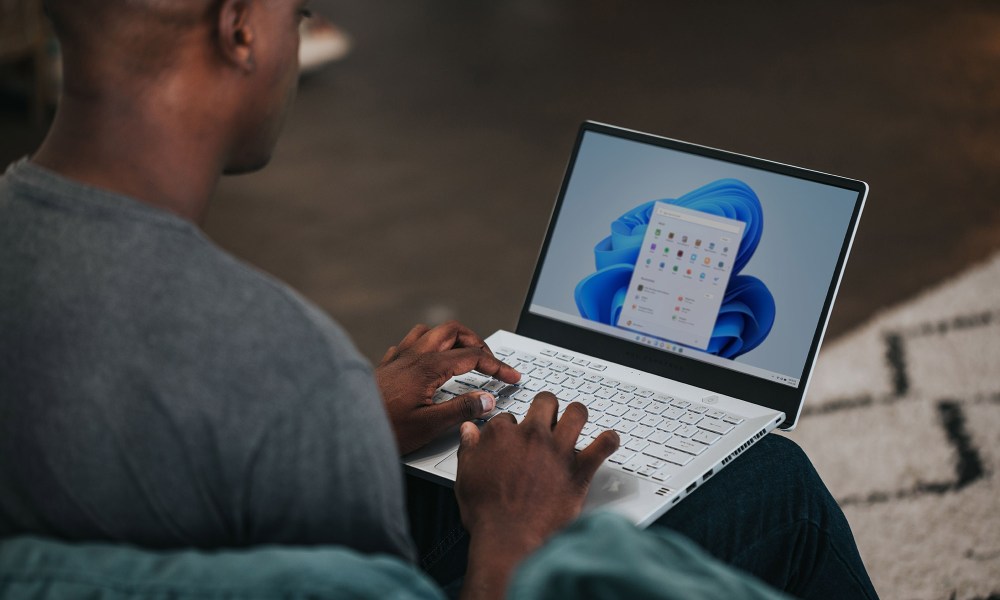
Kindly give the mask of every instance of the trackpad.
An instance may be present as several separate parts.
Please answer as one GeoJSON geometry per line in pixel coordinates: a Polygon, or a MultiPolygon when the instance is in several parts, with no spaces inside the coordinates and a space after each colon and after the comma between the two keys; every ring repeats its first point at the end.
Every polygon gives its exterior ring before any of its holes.
{"type": "Polygon", "coordinates": [[[457,465],[458,461],[457,456],[457,451],[451,454],[436,465],[436,469],[453,476],[457,476],[457,465]]]}
{"type": "Polygon", "coordinates": [[[639,482],[637,478],[610,468],[600,468],[592,480],[583,510],[585,511],[596,508],[637,495],[639,490],[639,482]]]}

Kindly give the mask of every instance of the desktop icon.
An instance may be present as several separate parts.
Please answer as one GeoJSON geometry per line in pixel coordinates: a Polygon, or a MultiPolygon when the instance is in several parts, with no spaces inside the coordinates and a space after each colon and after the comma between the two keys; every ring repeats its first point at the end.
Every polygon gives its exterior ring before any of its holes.
{"type": "Polygon", "coordinates": [[[700,247],[702,242],[700,239],[696,239],[695,244],[696,247],[700,247]]]}

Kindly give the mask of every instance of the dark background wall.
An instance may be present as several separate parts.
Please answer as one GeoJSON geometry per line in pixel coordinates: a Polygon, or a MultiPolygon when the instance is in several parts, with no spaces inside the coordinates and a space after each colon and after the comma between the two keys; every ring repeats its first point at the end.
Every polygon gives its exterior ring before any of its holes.
{"type": "MultiPolygon", "coordinates": [[[[315,1],[312,6],[351,34],[355,46],[347,59],[303,80],[296,105],[271,166],[261,173],[223,180],[204,226],[211,237],[238,255],[292,284],[339,319],[369,356],[376,357],[416,322],[457,317],[485,333],[514,326],[576,128],[586,118],[867,180],[872,190],[830,327],[833,336],[1000,249],[1000,3],[988,1],[700,2],[553,0],[366,0],[362,2],[315,1]]],[[[31,151],[41,135],[18,102],[6,97],[0,105],[0,158],[5,162],[31,151]]]]}

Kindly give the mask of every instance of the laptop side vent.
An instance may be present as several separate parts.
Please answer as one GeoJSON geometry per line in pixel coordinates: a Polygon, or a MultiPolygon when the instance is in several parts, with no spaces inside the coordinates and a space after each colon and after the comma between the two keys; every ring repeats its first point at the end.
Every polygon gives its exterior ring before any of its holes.
{"type": "Polygon", "coordinates": [[[766,429],[762,429],[750,439],[739,447],[721,462],[721,466],[725,466],[730,462],[741,454],[751,446],[767,434],[766,429]]]}
{"type": "Polygon", "coordinates": [[[668,495],[673,492],[672,491],[671,489],[662,487],[655,492],[655,495],[660,496],[664,496],[668,495]]]}

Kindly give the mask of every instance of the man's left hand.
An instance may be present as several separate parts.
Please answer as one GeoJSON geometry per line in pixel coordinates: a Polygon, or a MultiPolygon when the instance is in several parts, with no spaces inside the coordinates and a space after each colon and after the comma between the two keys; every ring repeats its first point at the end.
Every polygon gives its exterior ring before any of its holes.
{"type": "Polygon", "coordinates": [[[495,407],[495,397],[484,391],[474,391],[436,405],[432,399],[436,390],[450,378],[474,370],[508,383],[516,383],[521,377],[516,370],[497,359],[481,337],[460,323],[452,321],[431,329],[424,325],[416,325],[398,345],[389,348],[375,372],[377,383],[382,394],[401,454],[406,454],[421,447],[452,427],[490,412],[495,407]]]}

